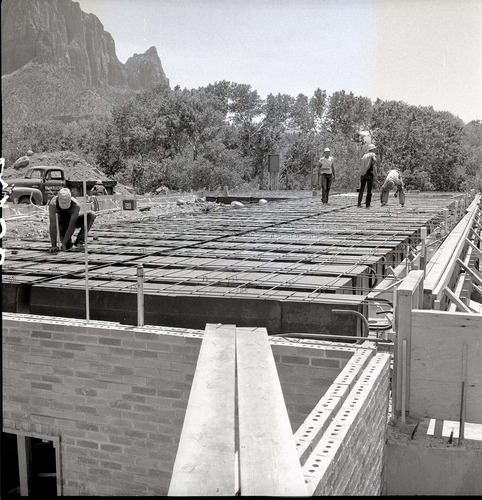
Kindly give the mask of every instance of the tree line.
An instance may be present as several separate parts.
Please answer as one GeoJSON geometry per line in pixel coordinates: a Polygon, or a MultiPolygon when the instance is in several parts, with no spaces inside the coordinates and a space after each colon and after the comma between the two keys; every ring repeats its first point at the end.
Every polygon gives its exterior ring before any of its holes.
{"type": "Polygon", "coordinates": [[[171,88],[164,86],[143,92],[116,106],[108,116],[83,119],[66,124],[53,120],[36,121],[15,127],[9,126],[3,130],[3,153],[7,166],[28,150],[47,152],[71,150],[118,181],[133,186],[137,193],[146,193],[162,185],[174,190],[233,188],[266,189],[268,185],[268,154],[280,154],[279,189],[311,189],[317,187],[316,166],[324,148],[329,147],[336,160],[337,176],[334,188],[338,190],[355,190],[359,184],[358,162],[365,151],[367,138],[378,146],[380,166],[375,185],[381,185],[388,170],[397,168],[401,170],[407,189],[454,191],[482,188],[482,120],[476,120],[466,124],[450,112],[436,111],[431,107],[413,106],[401,101],[372,100],[343,90],[328,96],[325,90],[316,89],[311,98],[300,93],[296,98],[285,94],[269,94],[265,100],[250,85],[223,81],[194,89],[171,88]]]}

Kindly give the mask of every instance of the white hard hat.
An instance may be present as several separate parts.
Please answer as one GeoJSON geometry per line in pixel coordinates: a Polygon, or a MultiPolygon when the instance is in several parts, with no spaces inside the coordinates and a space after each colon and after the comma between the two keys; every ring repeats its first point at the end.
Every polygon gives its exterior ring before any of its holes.
{"type": "Polygon", "coordinates": [[[377,148],[377,146],[373,144],[370,144],[368,147],[368,151],[370,151],[377,148]]]}
{"type": "Polygon", "coordinates": [[[332,151],[328,148],[326,148],[325,147],[324,152],[330,152],[332,151]]]}

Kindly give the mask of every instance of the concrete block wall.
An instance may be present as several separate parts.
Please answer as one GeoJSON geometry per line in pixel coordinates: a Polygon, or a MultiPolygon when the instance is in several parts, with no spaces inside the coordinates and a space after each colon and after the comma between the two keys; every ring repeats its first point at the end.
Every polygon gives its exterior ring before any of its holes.
{"type": "Polygon", "coordinates": [[[309,494],[319,496],[379,496],[384,494],[385,484],[385,448],[388,406],[390,354],[380,352],[373,357],[349,393],[304,465],[303,470],[309,494]]]}
{"type": "Polygon", "coordinates": [[[272,349],[283,393],[293,432],[297,431],[307,416],[313,409],[329,388],[348,362],[356,352],[357,348],[327,342],[322,344],[306,341],[295,343],[288,341],[272,340],[272,349]]]}
{"type": "MultiPolygon", "coordinates": [[[[131,327],[114,323],[68,319],[3,313],[3,431],[32,433],[60,438],[63,495],[126,496],[167,495],[171,475],[202,338],[202,331],[165,327],[131,327]]],[[[353,348],[322,347],[313,345],[294,345],[286,341],[273,342],[273,349],[293,429],[303,421],[352,355],[353,348]]]]}

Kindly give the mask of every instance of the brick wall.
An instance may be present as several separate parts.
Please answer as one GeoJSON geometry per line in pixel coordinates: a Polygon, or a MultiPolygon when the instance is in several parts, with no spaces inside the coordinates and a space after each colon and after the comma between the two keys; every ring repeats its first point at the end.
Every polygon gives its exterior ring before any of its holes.
{"type": "MultiPolygon", "coordinates": [[[[3,430],[60,437],[63,496],[94,495],[98,496],[139,495],[153,496],[167,494],[178,443],[203,333],[187,329],[147,326],[139,328],[98,321],[64,320],[38,316],[3,314],[3,430]]],[[[273,343],[273,349],[293,429],[300,425],[351,357],[353,348],[328,347],[279,341],[273,343]]]]}

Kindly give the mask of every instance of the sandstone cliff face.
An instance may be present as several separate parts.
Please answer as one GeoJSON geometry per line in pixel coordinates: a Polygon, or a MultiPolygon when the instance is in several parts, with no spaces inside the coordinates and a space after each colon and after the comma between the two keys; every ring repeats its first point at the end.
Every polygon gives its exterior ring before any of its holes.
{"type": "Polygon", "coordinates": [[[77,2],[70,0],[1,0],[1,26],[2,34],[1,65],[2,75],[7,75],[21,68],[28,63],[57,65],[64,70],[68,70],[84,82],[96,86],[109,86],[130,88],[136,90],[149,89],[160,84],[169,85],[155,47],[151,47],[145,54],[132,56],[124,66],[116,56],[114,40],[95,15],[84,13],[77,2]]]}

